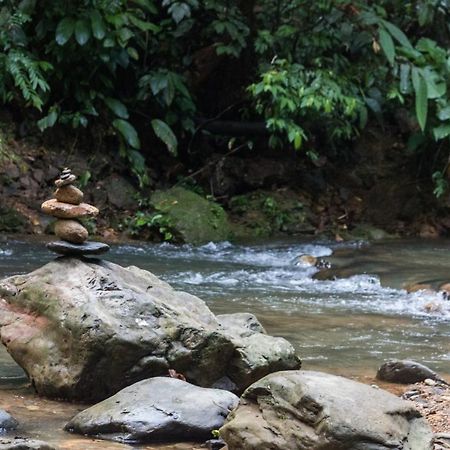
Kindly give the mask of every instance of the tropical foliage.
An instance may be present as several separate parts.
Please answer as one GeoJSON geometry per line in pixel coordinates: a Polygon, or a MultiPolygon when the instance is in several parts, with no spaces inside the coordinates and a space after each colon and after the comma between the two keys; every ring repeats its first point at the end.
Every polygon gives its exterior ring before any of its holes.
{"type": "MultiPolygon", "coordinates": [[[[212,119],[232,110],[234,118],[253,121],[264,120],[270,135],[269,144],[275,147],[292,147],[314,158],[329,149],[339,149],[343,141],[355,138],[369,121],[388,122],[401,107],[409,117],[408,152],[431,150],[443,160],[443,144],[450,138],[450,103],[448,99],[450,60],[450,2],[442,0],[393,1],[291,0],[69,0],[62,2],[47,0],[0,0],[0,99],[19,108],[43,131],[56,125],[87,128],[98,122],[118,138],[119,150],[129,161],[142,183],[146,182],[145,162],[146,148],[153,138],[161,141],[175,158],[180,151],[186,153],[191,136],[198,131],[199,118],[212,119]]],[[[445,189],[443,168],[434,174],[439,194],[445,189]]]]}

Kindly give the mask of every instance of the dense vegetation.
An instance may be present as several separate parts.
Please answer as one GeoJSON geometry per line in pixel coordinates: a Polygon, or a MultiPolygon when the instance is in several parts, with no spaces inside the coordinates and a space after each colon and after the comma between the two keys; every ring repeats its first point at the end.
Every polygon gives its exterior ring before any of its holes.
{"type": "Polygon", "coordinates": [[[0,98],[21,114],[28,123],[35,123],[43,131],[56,125],[93,130],[97,127],[118,138],[118,148],[142,183],[146,183],[146,156],[151,142],[158,137],[174,157],[190,158],[192,136],[207,128],[212,121],[231,117],[242,124],[238,132],[228,131],[246,142],[253,132],[267,133],[269,146],[284,148],[290,146],[314,159],[327,152],[338,154],[343,142],[357,136],[370,120],[388,124],[396,116],[404,125],[403,130],[408,139],[407,152],[424,152],[432,162],[437,195],[446,189],[446,162],[445,145],[450,135],[450,104],[447,97],[450,65],[450,3],[445,0],[389,1],[291,0],[65,0],[1,0],[0,5],[0,98]]]}

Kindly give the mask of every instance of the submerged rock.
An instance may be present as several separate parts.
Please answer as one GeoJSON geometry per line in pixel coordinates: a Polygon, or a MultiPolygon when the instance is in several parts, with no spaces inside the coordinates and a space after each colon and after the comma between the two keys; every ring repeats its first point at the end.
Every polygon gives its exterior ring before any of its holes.
{"type": "Polygon", "coordinates": [[[5,411],[0,409],[0,433],[7,431],[13,430],[17,428],[18,424],[17,420],[13,418],[10,414],[5,411]]]}
{"type": "Polygon", "coordinates": [[[411,403],[400,399],[390,393],[344,378],[319,372],[301,371],[286,371],[269,375],[250,386],[244,393],[237,408],[230,415],[220,431],[221,436],[227,444],[229,450],[271,450],[275,449],[292,450],[430,450],[432,434],[430,428],[411,403]]]}
{"type": "Polygon", "coordinates": [[[383,381],[402,384],[410,384],[422,381],[428,379],[446,382],[435,372],[426,366],[414,361],[408,360],[400,360],[392,359],[382,364],[378,370],[376,377],[383,381]]]}
{"type": "Polygon", "coordinates": [[[245,316],[244,324],[240,314],[232,326],[229,317],[220,323],[203,301],[192,295],[177,291],[151,273],[135,267],[124,268],[112,262],[64,257],[57,259],[29,274],[11,277],[0,282],[0,337],[10,354],[25,371],[38,392],[47,396],[86,400],[103,399],[128,385],[149,377],[166,375],[170,368],[185,376],[188,381],[201,386],[209,387],[219,380],[227,380],[236,386],[235,391],[240,392],[257,379],[273,371],[300,368],[300,363],[292,346],[284,339],[271,337],[263,333],[254,316],[245,316]]]}
{"type": "Polygon", "coordinates": [[[0,438],[0,450],[56,450],[55,447],[43,441],[25,438],[19,437],[15,437],[11,438],[0,438]]]}
{"type": "Polygon", "coordinates": [[[203,388],[195,386],[184,381],[171,378],[156,377],[138,382],[122,390],[113,396],[77,414],[66,426],[65,430],[85,435],[93,435],[106,439],[133,443],[155,441],[176,441],[205,440],[211,437],[211,431],[221,427],[229,413],[237,404],[239,400],[237,396],[224,390],[203,388]]]}

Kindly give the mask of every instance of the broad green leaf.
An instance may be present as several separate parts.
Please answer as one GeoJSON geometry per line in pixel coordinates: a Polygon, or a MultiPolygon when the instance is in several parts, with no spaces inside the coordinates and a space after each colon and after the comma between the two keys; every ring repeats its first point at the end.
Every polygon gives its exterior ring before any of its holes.
{"type": "Polygon", "coordinates": [[[449,136],[450,136],[450,124],[442,124],[437,127],[433,128],[433,136],[436,141],[443,139],[449,136]]]}
{"type": "Polygon", "coordinates": [[[90,15],[92,29],[92,33],[95,39],[96,39],[100,40],[104,38],[106,34],[105,24],[102,17],[98,11],[96,10],[91,10],[90,15]]]}
{"type": "Polygon", "coordinates": [[[134,15],[132,14],[128,14],[128,18],[129,18],[131,23],[135,26],[142,31],[146,32],[147,31],[151,31],[154,33],[158,33],[156,32],[160,31],[160,27],[159,27],[153,23],[142,20],[138,18],[134,15]]]}
{"type": "Polygon", "coordinates": [[[47,116],[44,117],[38,121],[37,122],[38,128],[39,126],[40,131],[43,131],[48,128],[52,127],[56,122],[58,118],[58,113],[56,109],[52,109],[47,116]]]}
{"type": "Polygon", "coordinates": [[[438,112],[437,116],[441,121],[445,121],[450,119],[450,106],[446,106],[438,112]]]}
{"type": "Polygon", "coordinates": [[[433,99],[441,97],[446,93],[446,85],[444,81],[431,67],[427,66],[421,70],[421,75],[425,80],[427,84],[428,99],[433,99]]]}
{"type": "Polygon", "coordinates": [[[78,44],[82,46],[86,44],[90,38],[91,34],[91,29],[89,24],[87,20],[83,19],[78,19],[75,25],[75,38],[78,43],[78,44]]]}
{"type": "Polygon", "coordinates": [[[136,130],[128,121],[121,119],[117,119],[112,122],[113,126],[118,130],[125,140],[129,146],[136,149],[140,149],[140,141],[136,130]]]}
{"type": "Polygon", "coordinates": [[[169,7],[168,11],[171,15],[173,19],[177,24],[181,22],[184,18],[186,18],[190,17],[191,13],[190,6],[185,3],[178,3],[178,2],[173,4],[169,7]]]}
{"type": "Polygon", "coordinates": [[[387,58],[391,65],[392,64],[393,64],[395,59],[395,55],[396,55],[394,43],[390,35],[384,29],[380,29],[379,32],[380,45],[387,58]]]}
{"type": "Polygon", "coordinates": [[[55,38],[57,43],[62,46],[71,38],[75,29],[75,19],[68,17],[66,17],[59,22],[57,27],[56,32],[55,38]]]}
{"type": "Polygon", "coordinates": [[[177,150],[178,142],[176,137],[171,128],[163,121],[158,119],[151,120],[152,127],[156,135],[166,146],[168,150],[172,155],[177,156],[177,150]]]}
{"type": "Polygon", "coordinates": [[[129,115],[128,111],[126,107],[123,103],[118,100],[113,98],[107,97],[104,101],[107,106],[119,117],[123,119],[128,119],[129,115]]]}
{"type": "Polygon", "coordinates": [[[398,28],[397,26],[390,22],[385,20],[382,20],[382,22],[385,27],[392,37],[398,41],[401,45],[410,49],[414,48],[408,38],[403,31],[398,28]]]}
{"type": "Polygon", "coordinates": [[[412,71],[412,76],[413,84],[415,92],[415,102],[416,116],[420,127],[423,132],[426,125],[427,120],[428,108],[428,99],[427,84],[425,80],[419,71],[415,66],[412,71]]]}
{"type": "Polygon", "coordinates": [[[153,1],[149,0],[133,0],[131,1],[144,9],[148,12],[152,14],[157,14],[158,11],[153,1]]]}
{"type": "Polygon", "coordinates": [[[302,142],[302,137],[300,133],[298,132],[297,131],[295,137],[294,142],[294,146],[295,150],[299,150],[301,148],[302,142]]]}

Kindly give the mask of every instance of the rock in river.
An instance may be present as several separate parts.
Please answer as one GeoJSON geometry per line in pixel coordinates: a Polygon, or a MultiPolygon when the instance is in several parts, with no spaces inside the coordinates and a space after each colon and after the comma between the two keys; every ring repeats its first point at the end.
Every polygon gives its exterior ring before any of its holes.
{"type": "Polygon", "coordinates": [[[438,381],[445,381],[438,375],[428,367],[417,362],[409,360],[400,360],[392,359],[382,364],[378,370],[376,377],[381,380],[401,384],[410,384],[423,381],[426,379],[430,379],[438,381]]]}
{"type": "Polygon", "coordinates": [[[18,425],[18,423],[10,414],[5,411],[0,409],[0,433],[7,431],[16,429],[18,425]]]}
{"type": "Polygon", "coordinates": [[[57,450],[55,447],[45,442],[38,440],[31,439],[19,437],[5,437],[0,439],[0,450],[57,450]]]}
{"type": "Polygon", "coordinates": [[[56,253],[63,255],[83,256],[84,255],[98,255],[107,252],[110,248],[108,244],[100,242],[86,242],[82,244],[74,244],[70,242],[64,241],[54,241],[47,244],[46,247],[50,250],[56,253]]]}
{"type": "Polygon", "coordinates": [[[75,244],[80,244],[86,241],[88,237],[88,230],[79,222],[75,220],[60,220],[62,219],[56,221],[54,228],[55,233],[59,238],[75,244]]]}
{"type": "Polygon", "coordinates": [[[237,396],[225,390],[202,388],[174,378],[155,377],[134,384],[122,390],[113,396],[77,414],[64,428],[68,431],[88,435],[95,435],[101,438],[133,443],[155,441],[172,441],[177,440],[184,441],[205,440],[211,437],[211,431],[221,427],[229,413],[237,404],[239,400],[237,396]]]}
{"type": "Polygon", "coordinates": [[[432,433],[428,425],[416,410],[412,403],[400,399],[388,392],[337,376],[318,372],[302,371],[285,371],[268,375],[252,385],[245,391],[238,406],[230,415],[220,431],[221,436],[227,444],[229,450],[394,450],[431,450],[432,433]]]}
{"type": "Polygon", "coordinates": [[[125,268],[107,261],[63,257],[51,262],[31,273],[8,278],[0,282],[0,338],[12,356],[28,375],[32,384],[39,393],[48,396],[88,400],[104,399],[125,387],[146,378],[163,375],[172,369],[184,375],[190,383],[209,388],[218,380],[228,380],[236,386],[236,391],[240,392],[257,379],[274,371],[300,368],[300,363],[292,346],[284,339],[271,337],[245,324],[239,316],[232,327],[219,321],[202,300],[192,295],[177,291],[151,273],[135,267],[125,268]]]}

